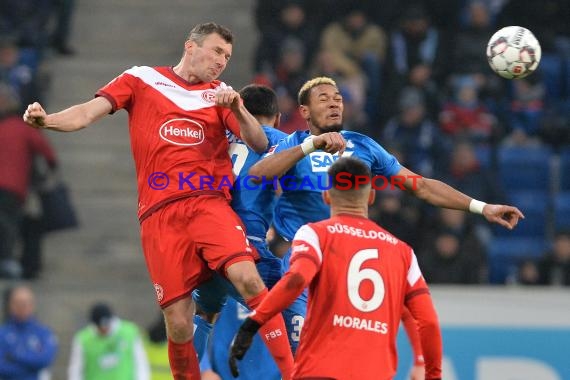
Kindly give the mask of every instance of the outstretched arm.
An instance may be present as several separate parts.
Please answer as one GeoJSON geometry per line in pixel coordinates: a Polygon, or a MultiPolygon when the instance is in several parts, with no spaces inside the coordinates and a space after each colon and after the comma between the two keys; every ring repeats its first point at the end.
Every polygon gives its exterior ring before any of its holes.
{"type": "Polygon", "coordinates": [[[28,105],[27,109],[23,115],[23,119],[26,123],[35,128],[48,129],[65,132],[69,132],[79,130],[100,119],[112,111],[112,104],[104,97],[97,97],[87,102],[73,106],[57,113],[48,114],[38,102],[28,105]]]}
{"type": "Polygon", "coordinates": [[[344,151],[346,144],[342,136],[338,133],[334,132],[330,132],[319,135],[307,140],[301,144],[271,155],[259,161],[250,169],[249,174],[253,177],[258,178],[260,183],[262,178],[268,178],[281,177],[299,161],[307,155],[319,149],[332,154],[339,152],[341,156],[344,151]]]}
{"type": "Polygon", "coordinates": [[[506,228],[511,229],[515,227],[519,220],[524,218],[522,212],[516,207],[505,205],[488,204],[474,199],[439,180],[424,178],[403,167],[396,177],[404,179],[403,186],[409,191],[419,198],[435,206],[472,212],[481,214],[490,222],[499,224],[506,228]]]}

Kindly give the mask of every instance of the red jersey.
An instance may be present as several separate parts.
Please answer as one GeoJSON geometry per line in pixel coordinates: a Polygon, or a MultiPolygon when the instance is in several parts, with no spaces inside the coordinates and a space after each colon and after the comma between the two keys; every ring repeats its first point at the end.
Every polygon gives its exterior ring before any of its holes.
{"type": "Polygon", "coordinates": [[[347,215],[339,215],[323,221],[302,226],[296,234],[292,246],[291,264],[300,258],[310,258],[317,266],[317,273],[309,285],[308,311],[295,360],[294,378],[327,377],[334,379],[382,380],[391,379],[395,374],[397,366],[396,338],[405,300],[417,295],[429,292],[412,249],[406,244],[367,218],[347,215]]]}
{"type": "Polygon", "coordinates": [[[54,167],[56,163],[55,153],[47,139],[40,130],[31,128],[25,123],[19,115],[5,117],[0,122],[0,189],[6,190],[16,194],[23,204],[27,196],[32,170],[33,160],[35,155],[43,156],[51,167],[54,167]]]}
{"type": "Polygon", "coordinates": [[[170,201],[201,193],[213,193],[222,194],[230,200],[230,189],[233,179],[231,160],[227,152],[228,144],[226,137],[226,129],[239,136],[240,129],[238,121],[229,109],[215,105],[215,92],[219,87],[224,88],[225,84],[217,80],[206,83],[192,84],[175,74],[171,67],[157,67],[135,66],[114,79],[98,91],[96,96],[103,96],[111,102],[114,111],[124,108],[129,114],[129,127],[131,146],[136,168],[139,198],[138,215],[141,220],[160,207],[170,201]]]}

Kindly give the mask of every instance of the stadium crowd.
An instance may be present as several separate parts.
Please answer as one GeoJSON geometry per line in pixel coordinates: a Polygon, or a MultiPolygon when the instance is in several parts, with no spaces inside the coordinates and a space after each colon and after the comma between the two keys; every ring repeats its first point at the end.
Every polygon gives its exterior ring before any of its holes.
{"type": "MultiPolygon", "coordinates": [[[[534,1],[483,0],[447,1],[413,0],[383,2],[382,7],[368,0],[358,2],[319,0],[306,1],[285,0],[272,2],[257,1],[255,19],[259,37],[254,57],[254,82],[273,87],[278,94],[282,116],[280,129],[288,133],[307,127],[297,111],[296,94],[302,83],[311,77],[325,75],[335,79],[341,89],[345,105],[345,129],[358,131],[374,138],[398,158],[403,165],[420,174],[441,179],[475,198],[499,203],[506,202],[519,207],[527,216],[513,232],[490,226],[480,217],[449,210],[437,210],[400,191],[379,191],[375,207],[371,211],[374,219],[414,246],[427,280],[431,283],[534,283],[530,279],[519,275],[519,268],[533,267],[535,271],[562,271],[566,276],[547,276],[552,282],[536,279],[537,283],[568,284],[568,253],[553,261],[548,253],[570,228],[570,28],[565,20],[570,13],[570,4],[561,0],[549,0],[539,8],[534,1]],[[509,81],[501,78],[490,69],[485,54],[487,42],[496,29],[509,25],[522,25],[533,31],[542,46],[542,59],[538,71],[523,79],[509,81]]],[[[282,244],[278,237],[272,242],[275,250],[282,244]]]]}

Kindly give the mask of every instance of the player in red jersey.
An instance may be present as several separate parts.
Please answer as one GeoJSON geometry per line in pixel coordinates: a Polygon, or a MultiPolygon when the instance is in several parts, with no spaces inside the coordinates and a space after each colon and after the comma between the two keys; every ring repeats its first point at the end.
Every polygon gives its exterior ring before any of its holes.
{"type": "MultiPolygon", "coordinates": [[[[194,26],[188,37],[180,63],[173,67],[156,67],[136,66],[124,72],[98,91],[95,99],[48,115],[39,103],[29,105],[23,117],[30,126],[61,131],[76,131],[119,109],[125,109],[129,114],[129,127],[132,151],[136,167],[139,197],[138,215],[141,222],[141,236],[146,263],[165,317],[169,340],[169,355],[172,372],[176,380],[199,379],[198,361],[192,344],[194,304],[190,295],[199,284],[211,277],[212,271],[218,271],[229,279],[252,308],[258,305],[268,292],[254,265],[257,254],[248,244],[242,223],[229,205],[230,189],[233,177],[226,136],[227,128],[253,149],[261,153],[268,148],[268,141],[258,122],[243,106],[239,93],[217,79],[226,67],[232,53],[233,34],[226,28],[213,22],[194,26]]],[[[289,378],[293,363],[282,317],[278,315],[262,335],[285,378],[289,378]]]]}
{"type": "Polygon", "coordinates": [[[374,193],[369,185],[360,185],[356,178],[364,176],[371,178],[371,171],[364,162],[352,157],[344,157],[337,160],[328,171],[332,181],[332,188],[324,193],[325,202],[331,205],[331,218],[320,222],[306,224],[298,230],[293,241],[290,269],[242,325],[231,349],[230,366],[235,368],[236,360],[242,358],[258,328],[292,302],[305,288],[309,286],[308,310],[295,360],[293,380],[349,380],[378,380],[393,379],[397,367],[396,336],[404,305],[408,308],[417,322],[425,361],[426,379],[441,379],[442,343],[438,320],[427,286],[423,278],[414,253],[410,247],[367,218],[369,204],[373,203],[374,193]],[[351,180],[350,189],[341,191],[335,178],[340,173],[351,180]]]}

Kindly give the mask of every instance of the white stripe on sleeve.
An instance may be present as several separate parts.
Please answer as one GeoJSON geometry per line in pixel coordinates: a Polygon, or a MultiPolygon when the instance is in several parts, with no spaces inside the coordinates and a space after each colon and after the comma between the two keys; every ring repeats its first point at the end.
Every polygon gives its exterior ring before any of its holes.
{"type": "Polygon", "coordinates": [[[407,276],[407,280],[410,286],[414,286],[415,284],[421,276],[422,274],[418,264],[416,256],[413,250],[411,250],[412,261],[410,267],[409,267],[407,276]]]}
{"type": "MultiPolygon", "coordinates": [[[[321,251],[319,238],[316,232],[312,228],[307,225],[303,225],[296,233],[293,240],[293,245],[297,241],[301,241],[304,243],[306,243],[314,249],[317,254],[320,264],[322,261],[322,251],[321,251]]],[[[295,248],[294,246],[292,254],[296,253],[295,252],[295,248]]],[[[296,247],[302,247],[300,245],[296,247]]]]}

